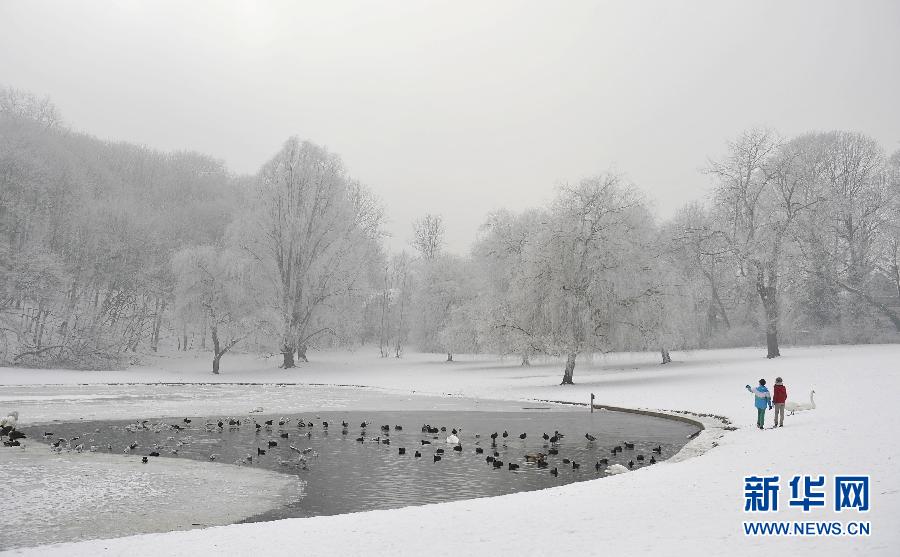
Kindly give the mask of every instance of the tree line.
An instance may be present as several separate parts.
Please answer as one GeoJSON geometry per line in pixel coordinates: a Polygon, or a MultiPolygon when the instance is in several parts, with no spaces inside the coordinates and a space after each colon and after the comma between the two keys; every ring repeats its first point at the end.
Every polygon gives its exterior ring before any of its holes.
{"type": "Polygon", "coordinates": [[[214,374],[230,349],[280,354],[282,368],[306,361],[311,348],[377,345],[381,357],[401,357],[407,347],[446,354],[481,353],[516,355],[524,366],[540,355],[564,359],[563,383],[571,383],[579,356],[608,351],[658,350],[663,364],[674,349],[765,345],[768,358],[780,356],[780,344],[892,342],[900,336],[900,152],[888,156],[876,141],[859,133],[835,131],[785,138],[770,130],[746,130],[705,166],[714,183],[707,200],[688,203],[666,221],[657,221],[642,191],[619,175],[604,174],[559,187],[549,205],[517,213],[500,209],[487,216],[468,255],[456,255],[445,250],[443,217],[427,214],[413,224],[409,250],[389,251],[383,237],[384,208],[373,192],[351,177],[338,155],[292,136],[254,176],[234,175],[220,161],[191,151],[165,153],[132,144],[103,141],[68,129],[50,101],[9,88],[0,90],[0,359],[3,365],[115,368],[146,349],[209,350],[214,374]]]}

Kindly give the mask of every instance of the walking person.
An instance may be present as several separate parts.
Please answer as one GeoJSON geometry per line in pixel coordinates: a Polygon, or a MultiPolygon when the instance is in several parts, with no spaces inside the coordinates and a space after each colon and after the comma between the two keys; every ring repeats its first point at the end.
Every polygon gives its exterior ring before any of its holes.
{"type": "Polygon", "coordinates": [[[785,404],[787,397],[787,392],[781,377],[777,377],[774,385],[772,401],[774,408],[774,422],[773,427],[783,427],[785,404]]]}
{"type": "Polygon", "coordinates": [[[772,409],[772,403],[771,394],[765,386],[766,382],[765,379],[759,379],[759,385],[755,388],[751,389],[749,384],[744,387],[755,396],[755,406],[757,410],[757,425],[759,429],[764,429],[764,420],[766,408],[772,409]]]}

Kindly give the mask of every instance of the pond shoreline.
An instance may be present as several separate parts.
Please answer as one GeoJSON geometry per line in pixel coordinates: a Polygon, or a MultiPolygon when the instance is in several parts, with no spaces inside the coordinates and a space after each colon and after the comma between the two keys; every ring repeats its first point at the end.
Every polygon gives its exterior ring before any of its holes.
{"type": "MultiPolygon", "coordinates": [[[[538,402],[553,405],[545,409],[549,411],[577,412],[572,406],[587,408],[587,404],[537,399],[516,400],[508,399],[481,399],[454,395],[413,392],[402,392],[398,394],[424,399],[434,398],[451,399],[457,403],[463,402],[470,405],[506,406],[508,411],[518,410],[525,407],[514,405],[538,402]]],[[[188,527],[200,527],[241,523],[280,508],[296,499],[296,487],[292,497],[286,496],[284,488],[280,492],[281,497],[271,499],[267,508],[261,508],[257,505],[247,513],[238,512],[225,519],[218,516],[197,521],[202,525],[194,524],[188,527]]],[[[158,523],[141,527],[138,523],[130,523],[130,528],[123,531],[112,531],[111,536],[116,537],[123,535],[169,531],[184,529],[184,525],[175,521],[169,521],[173,527],[158,523]]],[[[321,388],[330,389],[348,389],[370,393],[398,392],[394,389],[386,389],[365,385],[358,385],[311,383],[292,383],[291,387],[321,388]]],[[[230,481],[240,483],[244,478],[245,468],[228,464],[208,463],[193,461],[197,467],[216,466],[218,471],[228,468],[241,470],[241,474],[233,473],[228,476],[230,481]]],[[[671,419],[687,423],[705,429],[703,423],[680,416],[644,411],[637,411],[636,413],[664,419],[671,419]]],[[[178,417],[184,413],[170,412],[163,412],[156,416],[148,416],[142,413],[128,417],[127,419],[162,419],[178,417]]],[[[136,460],[138,456],[128,457],[117,457],[107,454],[84,453],[78,457],[86,457],[84,462],[90,462],[98,457],[107,458],[136,460]]],[[[212,386],[216,388],[234,386],[244,387],[249,383],[242,382],[233,384],[216,383],[209,385],[193,383],[178,386],[205,387],[212,386]]],[[[169,461],[182,459],[158,458],[151,460],[153,467],[161,469],[166,468],[169,461]]],[[[23,422],[23,425],[32,426],[59,424],[57,420],[23,422]]],[[[146,386],[173,385],[170,383],[145,383],[141,382],[115,385],[146,386]]],[[[267,474],[276,474],[295,482],[299,480],[297,476],[268,470],[267,474]]],[[[108,386],[108,384],[91,384],[87,385],[67,385],[68,388],[75,387],[108,386]]],[[[707,449],[705,445],[696,447],[701,451],[694,450],[690,451],[692,455],[700,454],[707,449]]],[[[45,462],[49,462],[60,457],[51,453],[44,457],[45,462]]],[[[667,461],[683,454],[687,445],[685,445],[674,455],[670,456],[667,461]]],[[[75,539],[101,539],[108,536],[108,532],[95,537],[77,538],[75,539]]],[[[258,386],[269,387],[280,387],[284,384],[263,383],[258,386]]],[[[289,413],[285,411],[265,411],[265,415],[270,416],[274,413],[289,413]]],[[[82,420],[68,420],[64,423],[77,423],[82,420]]],[[[65,538],[48,541],[71,541],[65,538]]],[[[696,443],[698,439],[689,440],[688,444],[696,443]]],[[[0,546],[0,549],[9,549],[12,547],[0,546]]],[[[116,419],[122,419],[124,415],[117,415],[116,419]]],[[[228,509],[236,512],[240,509],[228,509]]],[[[20,544],[14,547],[25,547],[20,544]]]]}

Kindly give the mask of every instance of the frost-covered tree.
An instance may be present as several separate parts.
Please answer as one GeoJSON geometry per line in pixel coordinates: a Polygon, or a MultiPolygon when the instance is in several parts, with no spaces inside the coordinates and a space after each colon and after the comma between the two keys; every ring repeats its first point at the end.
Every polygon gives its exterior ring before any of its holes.
{"type": "Polygon", "coordinates": [[[829,132],[803,136],[794,141],[801,141],[816,151],[818,168],[814,187],[820,202],[805,223],[803,238],[808,260],[807,270],[829,285],[851,296],[840,312],[849,319],[848,326],[858,329],[871,311],[885,315],[900,332],[900,313],[881,300],[887,275],[889,277],[892,229],[899,193],[892,177],[890,167],[879,144],[871,138],[858,133],[829,132]]]}
{"type": "Polygon", "coordinates": [[[209,246],[197,246],[180,250],[172,258],[172,268],[177,280],[175,292],[176,311],[185,321],[196,320],[200,315],[208,326],[212,345],[212,374],[219,374],[221,358],[232,348],[262,326],[258,314],[260,305],[254,297],[254,291],[250,282],[249,261],[236,252],[209,246]]]}
{"type": "Polygon", "coordinates": [[[525,274],[529,284],[530,301],[540,316],[537,320],[544,345],[567,358],[562,383],[572,385],[576,360],[581,353],[616,349],[616,340],[622,338],[622,328],[641,328],[640,324],[633,322],[633,307],[658,294],[652,279],[643,281],[652,222],[637,191],[613,174],[582,180],[578,185],[562,188],[552,207],[545,225],[527,249],[525,274]]]}
{"type": "Polygon", "coordinates": [[[433,260],[440,255],[443,248],[445,231],[442,216],[438,215],[426,214],[425,216],[417,220],[413,224],[413,235],[412,246],[419,254],[422,259],[429,261],[433,260]]]}
{"type": "Polygon", "coordinates": [[[365,279],[381,233],[382,211],[374,197],[361,185],[348,177],[339,157],[314,144],[291,137],[282,148],[258,173],[253,203],[232,232],[234,243],[242,247],[253,259],[260,278],[260,286],[268,290],[270,303],[279,313],[280,347],[284,368],[295,367],[294,353],[302,361],[306,361],[306,349],[311,342],[324,333],[334,333],[348,297],[368,288],[365,279]]]}
{"type": "Polygon", "coordinates": [[[813,186],[817,170],[814,153],[804,141],[783,142],[774,132],[767,130],[750,130],[729,145],[729,154],[722,159],[711,163],[709,170],[717,179],[715,194],[716,209],[737,264],[737,272],[753,286],[763,308],[768,358],[780,357],[778,334],[780,318],[781,291],[779,285],[799,217],[818,202],[813,186]]]}

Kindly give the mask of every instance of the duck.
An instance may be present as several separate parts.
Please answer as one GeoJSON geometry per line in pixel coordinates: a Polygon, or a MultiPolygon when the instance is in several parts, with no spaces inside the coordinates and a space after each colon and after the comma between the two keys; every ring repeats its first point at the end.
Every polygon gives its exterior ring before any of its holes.
{"type": "Polygon", "coordinates": [[[547,452],[551,455],[558,455],[558,449],[554,448],[550,448],[547,452]]]}
{"type": "Polygon", "coordinates": [[[538,468],[546,468],[550,465],[549,464],[547,461],[543,460],[539,461],[536,464],[538,468]]]}
{"type": "Polygon", "coordinates": [[[327,421],[323,421],[323,428],[327,429],[329,427],[329,423],[327,421]]]}
{"type": "Polygon", "coordinates": [[[462,452],[462,446],[458,444],[459,445],[454,446],[453,449],[454,451],[458,452],[462,452]]]}
{"type": "Polygon", "coordinates": [[[406,453],[406,449],[403,447],[399,447],[398,450],[398,454],[401,455],[405,455],[406,453]]]}
{"type": "Polygon", "coordinates": [[[661,454],[662,450],[662,449],[661,445],[658,445],[658,446],[652,449],[652,451],[658,454],[661,454]]]}
{"type": "Polygon", "coordinates": [[[496,459],[493,462],[493,467],[496,468],[502,468],[504,463],[500,460],[496,459]]]}
{"type": "Polygon", "coordinates": [[[142,459],[142,463],[148,463],[148,458],[147,456],[143,456],[142,459]]]}
{"type": "Polygon", "coordinates": [[[437,455],[433,455],[433,462],[435,462],[435,463],[441,460],[442,458],[441,456],[436,454],[437,455]]]}
{"type": "Polygon", "coordinates": [[[426,445],[430,445],[431,443],[431,441],[426,440],[422,440],[420,441],[422,446],[426,445]]]}
{"type": "MultiPolygon", "coordinates": [[[[160,455],[160,453],[156,451],[153,451],[149,453],[148,456],[155,457],[159,457],[160,455]]],[[[83,444],[78,446],[82,446],[83,448],[83,444]]]]}
{"type": "Polygon", "coordinates": [[[544,461],[546,456],[544,453],[539,452],[537,453],[530,453],[526,454],[524,458],[525,458],[526,462],[539,462],[544,461]]]}
{"type": "Polygon", "coordinates": [[[629,469],[633,469],[634,465],[634,463],[633,461],[629,461],[628,463],[628,467],[629,469]]]}
{"type": "Polygon", "coordinates": [[[556,435],[552,435],[554,436],[549,437],[549,442],[552,443],[556,443],[559,441],[559,437],[556,435]]]}
{"type": "Polygon", "coordinates": [[[519,469],[519,465],[515,463],[508,463],[508,469],[512,471],[514,471],[519,469]]]}
{"type": "Polygon", "coordinates": [[[495,432],[491,434],[490,437],[492,440],[496,440],[499,434],[496,432],[495,432]]]}
{"type": "Polygon", "coordinates": [[[571,460],[567,458],[563,458],[562,460],[563,464],[568,464],[572,461],[571,460]]]}
{"type": "Polygon", "coordinates": [[[580,463],[578,463],[574,461],[572,461],[572,466],[573,470],[575,470],[580,468],[580,463]]]}
{"type": "Polygon", "coordinates": [[[633,450],[635,447],[634,443],[627,442],[623,442],[623,444],[626,449],[633,450]]]}
{"type": "Polygon", "coordinates": [[[265,420],[264,424],[269,426],[273,425],[273,420],[271,419],[269,420],[265,420]]]}
{"type": "Polygon", "coordinates": [[[507,438],[509,435],[508,431],[505,430],[502,434],[502,438],[507,438]]]}
{"type": "Polygon", "coordinates": [[[192,420],[188,418],[184,418],[183,421],[184,424],[189,424],[193,421],[192,420]]]}
{"type": "Polygon", "coordinates": [[[544,434],[543,432],[542,438],[546,441],[547,441],[551,438],[550,437],[546,432],[544,434]]]}
{"type": "Polygon", "coordinates": [[[650,461],[649,459],[649,464],[652,464],[650,465],[657,463],[655,457],[651,456],[650,461]]]}
{"type": "Polygon", "coordinates": [[[554,467],[554,468],[550,470],[550,474],[554,476],[558,476],[559,472],[557,467],[554,467]]]}
{"type": "Polygon", "coordinates": [[[797,411],[804,411],[809,410],[816,409],[816,405],[814,399],[815,390],[814,389],[810,391],[810,403],[804,403],[793,401],[787,401],[785,404],[785,410],[790,412],[791,416],[797,411]]]}
{"type": "Polygon", "coordinates": [[[388,438],[386,438],[381,441],[382,444],[389,445],[390,443],[390,439],[388,438]]]}
{"type": "Polygon", "coordinates": [[[364,442],[364,437],[359,437],[355,439],[357,442],[362,443],[364,442]]]}
{"type": "Polygon", "coordinates": [[[257,450],[257,456],[261,456],[266,454],[266,450],[258,447],[257,450]]]}
{"type": "Polygon", "coordinates": [[[279,444],[275,441],[268,441],[268,448],[275,447],[279,444]]]}
{"type": "Polygon", "coordinates": [[[445,452],[443,448],[439,448],[434,452],[437,454],[443,454],[445,452]]]}
{"type": "Polygon", "coordinates": [[[586,433],[585,436],[586,439],[590,442],[596,441],[596,437],[588,433],[586,433]]]}
{"type": "Polygon", "coordinates": [[[519,437],[521,440],[525,440],[527,436],[527,434],[525,433],[523,433],[519,435],[519,437]]]}
{"type": "Polygon", "coordinates": [[[476,447],[475,452],[477,454],[483,454],[484,450],[484,449],[480,447],[476,447]]]}
{"type": "Polygon", "coordinates": [[[618,474],[625,473],[630,470],[624,466],[620,464],[613,464],[605,469],[605,473],[612,475],[618,474]]]}
{"type": "Polygon", "coordinates": [[[281,438],[287,439],[289,438],[289,434],[286,432],[282,432],[280,435],[281,438]]]}
{"type": "Polygon", "coordinates": [[[394,428],[395,431],[402,431],[403,429],[401,425],[395,425],[394,428]]]}
{"type": "Polygon", "coordinates": [[[639,455],[636,456],[636,460],[641,461],[642,461],[646,458],[644,456],[639,454],[639,455]]]}
{"type": "Polygon", "coordinates": [[[346,421],[342,421],[342,427],[344,428],[348,428],[349,426],[348,422],[346,421]]]}
{"type": "Polygon", "coordinates": [[[495,457],[489,455],[489,456],[486,457],[485,460],[487,463],[492,463],[495,459],[495,457]]]}
{"type": "Polygon", "coordinates": [[[421,452],[417,451],[415,451],[414,456],[416,458],[420,458],[422,456],[421,452]]]}

